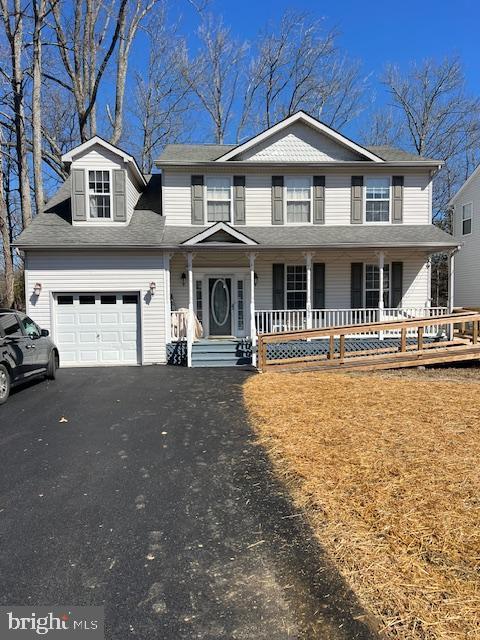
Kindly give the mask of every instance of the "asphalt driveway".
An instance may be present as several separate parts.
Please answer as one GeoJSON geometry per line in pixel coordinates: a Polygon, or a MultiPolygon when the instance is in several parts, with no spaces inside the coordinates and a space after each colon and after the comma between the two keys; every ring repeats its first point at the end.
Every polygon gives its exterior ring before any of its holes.
{"type": "Polygon", "coordinates": [[[301,514],[295,513],[281,487],[275,482],[262,450],[255,444],[242,407],[241,386],[247,372],[166,367],[61,370],[56,382],[41,382],[16,391],[0,410],[0,605],[106,605],[106,639],[140,638],[144,640],[217,639],[255,640],[372,638],[362,611],[312,539],[301,514]]]}

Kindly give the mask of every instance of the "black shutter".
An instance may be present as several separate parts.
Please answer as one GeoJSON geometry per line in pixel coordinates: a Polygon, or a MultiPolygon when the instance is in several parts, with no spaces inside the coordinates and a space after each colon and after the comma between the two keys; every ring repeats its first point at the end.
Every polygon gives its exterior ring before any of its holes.
{"type": "Polygon", "coordinates": [[[391,265],[392,274],[391,275],[391,284],[392,288],[391,301],[392,307],[395,308],[401,305],[403,294],[403,262],[392,262],[391,265]]]}
{"type": "Polygon", "coordinates": [[[284,309],[285,303],[284,293],[284,289],[285,283],[284,284],[285,265],[278,263],[272,265],[272,297],[273,309],[284,309]]]}
{"type": "Polygon", "coordinates": [[[363,263],[351,263],[351,308],[363,308],[363,263]]]}
{"type": "Polygon", "coordinates": [[[321,309],[325,308],[325,263],[313,263],[313,309],[321,309]]]}

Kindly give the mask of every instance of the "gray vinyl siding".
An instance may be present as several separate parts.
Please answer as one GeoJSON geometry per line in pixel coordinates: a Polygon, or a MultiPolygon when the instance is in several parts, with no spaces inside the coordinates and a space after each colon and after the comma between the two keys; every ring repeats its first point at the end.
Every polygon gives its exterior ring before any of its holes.
{"type": "MultiPolygon", "coordinates": [[[[278,168],[259,167],[257,171],[242,170],[246,177],[245,197],[246,209],[246,226],[268,226],[272,224],[272,214],[271,181],[272,175],[317,175],[320,171],[301,172],[297,170],[282,171],[278,168]]],[[[199,172],[192,168],[192,172],[168,169],[163,173],[163,201],[167,225],[191,225],[191,175],[199,172]]],[[[330,168],[321,172],[325,177],[325,225],[350,225],[351,193],[351,175],[360,175],[359,170],[346,171],[344,167],[335,172],[330,168]]],[[[403,225],[431,224],[431,180],[427,171],[423,172],[404,172],[403,207],[403,225]]],[[[399,170],[382,171],[377,165],[370,171],[371,175],[399,175],[399,170]]],[[[227,172],[224,168],[211,172],[217,174],[238,175],[241,170],[237,166],[234,171],[227,172]]],[[[363,176],[370,175],[363,170],[363,176]]]]}
{"type": "Polygon", "coordinates": [[[463,190],[461,194],[454,198],[455,209],[454,214],[454,231],[456,240],[463,245],[461,249],[455,256],[454,285],[454,306],[469,306],[480,307],[480,176],[477,175],[463,190]],[[462,235],[462,205],[472,203],[472,233],[468,235],[462,235]]]}
{"type": "Polygon", "coordinates": [[[25,277],[27,312],[33,320],[43,328],[50,330],[55,341],[55,328],[53,320],[53,294],[60,291],[69,292],[82,291],[86,292],[117,291],[140,291],[142,364],[165,363],[165,323],[164,268],[163,257],[160,252],[113,252],[109,253],[91,252],[70,252],[28,252],[25,269],[25,277]],[[42,291],[37,301],[32,303],[30,294],[36,282],[42,282],[42,291]],[[148,286],[151,281],[156,282],[156,293],[151,299],[148,295],[148,286]]]}

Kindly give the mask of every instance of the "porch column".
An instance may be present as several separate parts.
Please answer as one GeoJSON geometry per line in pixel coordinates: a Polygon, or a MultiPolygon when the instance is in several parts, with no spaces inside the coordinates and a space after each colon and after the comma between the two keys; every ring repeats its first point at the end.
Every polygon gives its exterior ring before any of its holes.
{"type": "Polygon", "coordinates": [[[252,365],[255,366],[256,364],[256,354],[255,349],[257,340],[255,339],[257,338],[255,322],[255,273],[254,269],[255,265],[256,253],[252,252],[248,254],[249,259],[250,277],[250,332],[252,347],[252,365]]]}
{"type": "Polygon", "coordinates": [[[171,330],[171,284],[170,263],[172,255],[171,253],[165,252],[164,255],[164,265],[165,281],[164,285],[165,295],[165,336],[167,344],[171,343],[172,339],[171,330]]]}
{"type": "MultiPolygon", "coordinates": [[[[379,279],[379,301],[378,305],[379,315],[379,322],[383,321],[384,317],[384,263],[385,255],[383,251],[378,252],[379,279]]],[[[383,331],[379,331],[379,339],[383,341],[383,331]]]]}
{"type": "Polygon", "coordinates": [[[306,288],[307,286],[306,295],[306,326],[307,330],[312,328],[312,262],[313,252],[307,252],[304,254],[306,262],[306,288]]]}
{"type": "MultiPolygon", "coordinates": [[[[449,255],[448,276],[448,314],[452,314],[454,307],[454,272],[455,256],[456,250],[452,250],[449,255]]],[[[448,325],[448,339],[453,341],[454,333],[454,325],[448,325]]]]}
{"type": "Polygon", "coordinates": [[[194,318],[193,295],[193,271],[192,267],[193,263],[193,253],[187,253],[187,262],[188,284],[188,306],[187,341],[187,366],[192,367],[192,354],[193,334],[194,318]]]}

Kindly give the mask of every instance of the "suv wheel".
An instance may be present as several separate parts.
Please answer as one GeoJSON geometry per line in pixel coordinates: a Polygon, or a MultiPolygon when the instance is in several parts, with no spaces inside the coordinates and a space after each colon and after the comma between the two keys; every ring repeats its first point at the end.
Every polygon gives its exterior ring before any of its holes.
{"type": "Polygon", "coordinates": [[[0,364],[0,404],[3,404],[8,399],[10,391],[10,376],[5,366],[0,364]]]}
{"type": "Polygon", "coordinates": [[[50,356],[47,368],[46,378],[52,380],[56,379],[56,373],[58,366],[58,357],[54,351],[52,351],[50,355],[50,356]]]}

